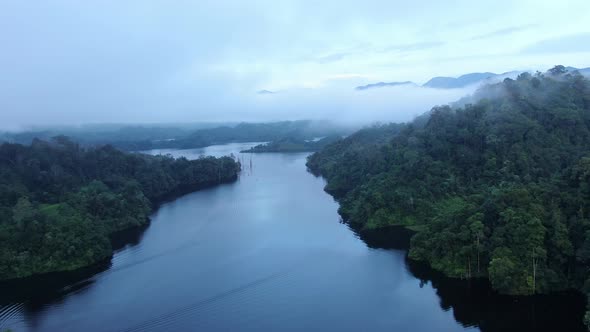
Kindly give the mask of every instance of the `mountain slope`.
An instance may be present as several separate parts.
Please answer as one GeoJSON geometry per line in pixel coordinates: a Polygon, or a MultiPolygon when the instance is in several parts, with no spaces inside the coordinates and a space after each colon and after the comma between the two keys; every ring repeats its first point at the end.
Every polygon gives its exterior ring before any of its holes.
{"type": "Polygon", "coordinates": [[[18,278],[39,274],[60,271],[68,271],[88,266],[108,258],[113,254],[109,239],[111,233],[146,224],[152,207],[166,200],[204,187],[235,180],[241,165],[229,157],[216,158],[210,157],[196,160],[174,159],[170,157],[125,153],[108,146],[85,149],[61,136],[53,142],[35,141],[29,146],[7,143],[0,145],[0,280],[18,278]]]}
{"type": "Polygon", "coordinates": [[[436,107],[425,117],[403,126],[387,144],[356,139],[353,134],[348,142],[341,141],[328,146],[309,158],[308,165],[313,172],[327,178],[327,191],[335,195],[341,205],[339,212],[350,225],[359,230],[401,225],[417,231],[411,242],[410,258],[427,262],[450,277],[484,277],[489,279],[494,289],[507,294],[526,294],[543,293],[572,288],[583,289],[584,284],[590,284],[588,265],[590,261],[590,82],[581,76],[559,73],[533,76],[525,72],[515,80],[507,79],[500,83],[487,86],[478,91],[479,100],[462,108],[436,107]]]}
{"type": "MultiPolygon", "coordinates": [[[[521,72],[515,71],[498,74],[489,72],[481,73],[471,73],[460,76],[456,78],[454,77],[436,77],[432,78],[427,82],[421,86],[426,88],[447,89],[465,88],[472,85],[490,83],[495,83],[505,78],[514,78],[521,72]]],[[[354,90],[361,91],[375,88],[390,87],[405,85],[420,86],[410,81],[404,82],[393,82],[389,83],[383,82],[369,84],[362,86],[357,86],[354,90]]]]}
{"type": "Polygon", "coordinates": [[[435,77],[431,79],[423,85],[424,87],[444,89],[460,88],[468,86],[493,77],[498,76],[498,74],[487,72],[483,73],[473,73],[462,75],[457,78],[449,77],[435,77]]]}

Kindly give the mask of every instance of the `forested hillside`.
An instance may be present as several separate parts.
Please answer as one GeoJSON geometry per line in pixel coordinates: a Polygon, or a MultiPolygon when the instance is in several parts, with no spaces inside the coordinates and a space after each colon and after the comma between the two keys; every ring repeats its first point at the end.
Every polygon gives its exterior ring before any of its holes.
{"type": "Polygon", "coordinates": [[[109,236],[114,232],[146,224],[152,208],[166,200],[204,187],[235,180],[241,165],[229,157],[216,158],[210,157],[192,160],[124,153],[110,146],[83,148],[64,137],[59,137],[50,142],[35,140],[29,146],[7,143],[0,145],[0,280],[56,271],[71,270],[86,266],[109,257],[112,253],[109,236]]]}
{"type": "Polygon", "coordinates": [[[569,72],[561,65],[544,74],[521,74],[516,80],[506,79],[501,83],[484,87],[462,108],[436,107],[426,116],[403,126],[396,135],[385,127],[367,129],[329,146],[309,158],[308,167],[328,180],[326,190],[334,195],[341,204],[340,212],[345,220],[357,229],[372,229],[401,224],[418,232],[411,240],[410,258],[427,262],[434,268],[454,277],[487,277],[496,290],[509,294],[523,294],[543,293],[575,287],[587,292],[590,287],[588,265],[590,261],[590,82],[576,72],[569,72]]]}
{"type": "Polygon", "coordinates": [[[348,137],[347,137],[325,147],[319,152],[312,155],[308,158],[307,167],[316,175],[322,175],[329,179],[325,190],[331,194],[338,198],[343,196],[348,192],[371,177],[386,170],[384,163],[378,160],[384,155],[381,150],[399,131],[404,126],[399,124],[380,125],[362,129],[348,137]]]}

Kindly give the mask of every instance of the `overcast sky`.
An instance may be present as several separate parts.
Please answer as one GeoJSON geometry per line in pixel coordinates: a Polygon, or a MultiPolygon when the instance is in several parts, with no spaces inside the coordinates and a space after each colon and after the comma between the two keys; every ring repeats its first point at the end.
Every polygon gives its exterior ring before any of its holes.
{"type": "Polygon", "coordinates": [[[382,81],[413,81],[422,83],[434,76],[456,76],[471,72],[502,72],[520,69],[546,69],[555,64],[590,67],[590,0],[401,1],[385,0],[291,1],[287,0],[251,1],[68,1],[0,0],[0,128],[15,128],[35,124],[71,124],[91,122],[160,122],[237,120],[255,121],[338,116],[349,119],[404,120],[437,104],[459,98],[464,91],[426,91],[415,88],[382,89],[365,93],[354,91],[356,85],[382,81]],[[281,92],[273,95],[256,94],[263,89],[281,92]]]}

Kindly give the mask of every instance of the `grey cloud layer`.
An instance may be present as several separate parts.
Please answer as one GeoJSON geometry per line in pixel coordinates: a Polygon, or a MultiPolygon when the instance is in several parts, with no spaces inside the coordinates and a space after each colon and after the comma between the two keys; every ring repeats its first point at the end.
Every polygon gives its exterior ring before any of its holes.
{"type": "MultiPolygon", "coordinates": [[[[406,98],[399,93],[369,95],[358,98],[350,94],[354,86],[381,81],[424,81],[433,76],[449,75],[454,76],[473,71],[501,71],[560,63],[582,67],[588,67],[588,35],[575,35],[584,29],[590,7],[587,0],[571,1],[568,15],[555,15],[561,5],[550,1],[512,1],[476,2],[464,0],[448,2],[432,1],[313,1],[309,0],[261,1],[100,1],[55,0],[51,1],[0,1],[0,105],[1,127],[15,127],[30,124],[100,122],[204,121],[214,119],[257,120],[320,116],[326,117],[345,112],[344,118],[409,118],[417,108],[427,110],[429,105],[415,106],[418,98],[406,98]],[[485,35],[503,34],[505,54],[520,54],[513,57],[496,57],[498,46],[485,44],[485,35]],[[554,48],[570,49],[581,54],[553,59],[547,55],[554,48]],[[256,90],[287,91],[275,96],[276,101],[260,100],[256,90]],[[355,76],[360,82],[341,81],[335,88],[334,80],[355,76]],[[483,39],[465,42],[469,35],[480,35],[483,39]],[[535,15],[528,15],[533,5],[535,15]],[[515,20],[523,24],[514,27],[515,20]]],[[[413,90],[410,94],[427,93],[423,99],[436,104],[455,96],[413,90]]]]}

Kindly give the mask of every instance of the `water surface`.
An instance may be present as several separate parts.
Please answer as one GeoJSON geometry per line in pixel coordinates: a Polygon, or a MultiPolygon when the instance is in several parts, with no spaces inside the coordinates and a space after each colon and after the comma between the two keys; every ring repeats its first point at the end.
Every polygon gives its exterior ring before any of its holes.
{"type": "MultiPolygon", "coordinates": [[[[257,143],[208,147],[204,149],[152,151],[197,159],[201,154],[222,155],[233,153],[241,159],[244,168],[238,181],[190,194],[162,206],[153,216],[150,226],[123,235],[116,241],[120,247],[109,264],[75,274],[59,275],[50,281],[28,281],[15,285],[0,285],[0,327],[21,331],[300,331],[451,331],[554,330],[558,327],[568,331],[580,330],[584,307],[583,297],[575,295],[521,299],[498,296],[483,283],[470,283],[447,279],[418,264],[409,264],[404,249],[380,249],[397,236],[366,235],[369,246],[339,220],[337,203],[323,191],[324,181],[309,174],[305,166],[306,153],[282,154],[238,154],[257,143]]],[[[390,246],[403,248],[398,240],[390,246]]]]}

